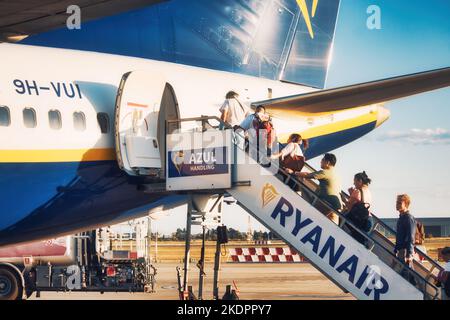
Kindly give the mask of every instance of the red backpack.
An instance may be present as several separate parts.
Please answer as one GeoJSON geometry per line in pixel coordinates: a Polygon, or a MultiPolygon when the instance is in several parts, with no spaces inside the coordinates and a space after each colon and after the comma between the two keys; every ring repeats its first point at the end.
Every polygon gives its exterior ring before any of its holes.
{"type": "Polygon", "coordinates": [[[259,137],[260,135],[259,130],[265,130],[263,135],[261,135],[263,137],[267,139],[267,145],[269,148],[272,144],[272,132],[273,126],[270,120],[268,121],[264,121],[259,118],[260,117],[255,116],[253,120],[253,127],[256,131],[257,137],[259,137]]]}

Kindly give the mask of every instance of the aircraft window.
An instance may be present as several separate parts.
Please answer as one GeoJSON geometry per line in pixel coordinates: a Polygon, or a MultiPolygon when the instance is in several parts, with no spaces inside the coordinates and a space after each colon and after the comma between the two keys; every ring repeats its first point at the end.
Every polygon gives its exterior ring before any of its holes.
{"type": "Polygon", "coordinates": [[[49,124],[51,129],[57,130],[61,129],[62,125],[61,116],[60,112],[57,110],[50,110],[48,113],[49,120],[49,124]]]}
{"type": "Polygon", "coordinates": [[[9,126],[10,124],[10,115],[9,108],[5,106],[0,106],[0,126],[9,126]]]}
{"type": "Polygon", "coordinates": [[[100,127],[101,131],[101,133],[105,134],[109,132],[109,119],[108,114],[104,113],[98,113],[97,116],[98,123],[100,127]]]}
{"type": "Polygon", "coordinates": [[[35,111],[33,108],[26,108],[24,109],[23,110],[23,116],[24,124],[26,128],[35,128],[37,124],[36,116],[36,112],[35,111]]]}
{"type": "Polygon", "coordinates": [[[73,121],[75,130],[80,131],[84,131],[86,128],[86,121],[85,116],[83,112],[74,112],[73,115],[73,121]]]}

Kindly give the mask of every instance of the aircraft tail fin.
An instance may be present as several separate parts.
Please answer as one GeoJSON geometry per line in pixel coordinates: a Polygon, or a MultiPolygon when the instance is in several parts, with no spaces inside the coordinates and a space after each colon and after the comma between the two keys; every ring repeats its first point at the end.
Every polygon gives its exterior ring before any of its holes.
{"type": "Polygon", "coordinates": [[[244,74],[276,80],[282,80],[320,88],[324,87],[332,47],[340,0],[223,0],[219,1],[201,0],[171,0],[135,10],[101,18],[83,23],[82,29],[75,32],[64,27],[27,38],[21,42],[26,44],[94,51],[160,60],[244,74]]]}
{"type": "Polygon", "coordinates": [[[291,45],[290,53],[282,72],[280,75],[280,80],[302,84],[318,88],[324,88],[332,52],[336,26],[340,3],[340,0],[333,1],[315,0],[297,0],[299,19],[295,36],[291,45]]]}

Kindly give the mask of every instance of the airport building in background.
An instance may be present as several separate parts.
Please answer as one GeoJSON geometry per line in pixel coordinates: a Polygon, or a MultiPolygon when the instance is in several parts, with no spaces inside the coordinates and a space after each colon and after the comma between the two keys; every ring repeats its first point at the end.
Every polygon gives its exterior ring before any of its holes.
{"type": "MultiPolygon", "coordinates": [[[[437,217],[433,218],[417,218],[417,220],[424,224],[425,231],[426,237],[450,237],[450,218],[437,217]]],[[[381,220],[394,230],[396,230],[397,218],[386,218],[381,220]]]]}

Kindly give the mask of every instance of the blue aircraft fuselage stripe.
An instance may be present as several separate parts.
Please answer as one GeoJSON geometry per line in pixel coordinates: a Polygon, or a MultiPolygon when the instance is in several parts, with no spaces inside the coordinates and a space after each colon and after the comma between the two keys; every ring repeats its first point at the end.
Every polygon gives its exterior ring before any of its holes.
{"type": "MultiPolygon", "coordinates": [[[[0,245],[13,242],[17,239],[21,241],[25,239],[48,238],[78,228],[87,228],[95,224],[108,224],[113,220],[121,219],[125,215],[131,215],[140,208],[149,208],[154,205],[156,200],[159,204],[168,204],[176,199],[170,196],[150,195],[137,190],[137,186],[143,182],[143,178],[129,176],[119,169],[115,161],[93,161],[91,162],[33,163],[0,163],[0,192],[2,200],[0,204],[0,245]]],[[[310,148],[305,152],[308,159],[313,158],[337,148],[363,136],[375,128],[375,122],[363,126],[311,139],[310,148]]]]}

